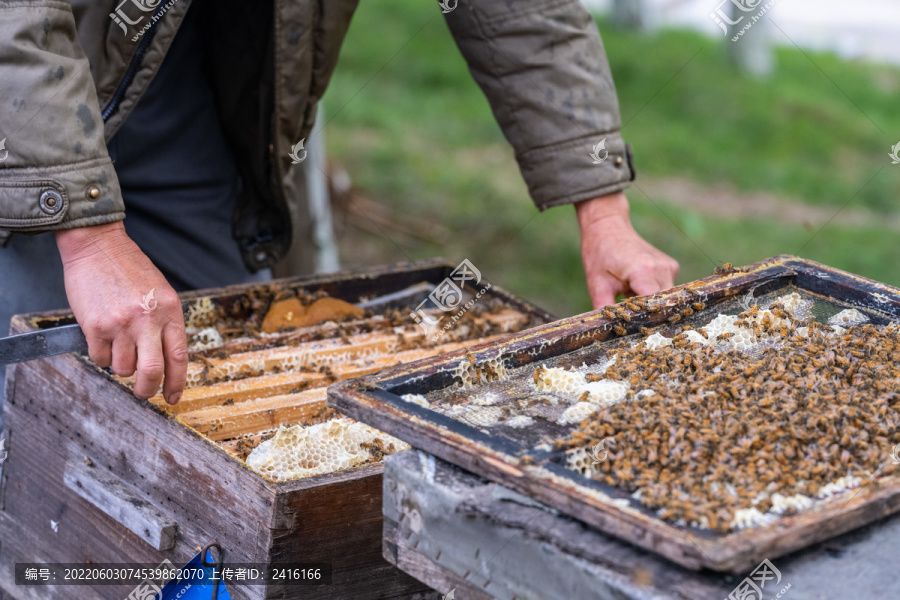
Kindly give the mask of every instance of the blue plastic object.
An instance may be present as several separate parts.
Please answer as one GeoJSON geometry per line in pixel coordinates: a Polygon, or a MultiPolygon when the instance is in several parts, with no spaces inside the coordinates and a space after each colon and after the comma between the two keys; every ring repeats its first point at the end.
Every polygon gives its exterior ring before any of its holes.
{"type": "MultiPolygon", "coordinates": [[[[223,582],[219,581],[217,597],[213,599],[212,595],[214,583],[213,579],[214,567],[204,566],[200,552],[184,566],[185,570],[196,574],[193,578],[170,581],[153,600],[232,600],[223,582]]],[[[207,550],[207,563],[211,565],[214,561],[211,553],[207,550]]]]}

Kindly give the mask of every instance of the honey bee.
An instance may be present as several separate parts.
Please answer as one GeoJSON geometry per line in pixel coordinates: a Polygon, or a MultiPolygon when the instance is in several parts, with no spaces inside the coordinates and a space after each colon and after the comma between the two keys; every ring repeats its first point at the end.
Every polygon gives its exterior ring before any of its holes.
{"type": "Polygon", "coordinates": [[[533,382],[536,386],[538,384],[544,374],[545,368],[540,366],[534,370],[533,378],[533,382]]]}
{"type": "Polygon", "coordinates": [[[734,337],[735,333],[733,332],[725,332],[727,333],[718,334],[716,337],[717,340],[727,340],[733,337],[734,337]]]}
{"type": "Polygon", "coordinates": [[[660,311],[661,307],[658,305],[649,305],[646,310],[650,313],[656,313],[660,311]]]}
{"type": "Polygon", "coordinates": [[[730,274],[734,271],[733,264],[726,261],[721,267],[715,267],[713,274],[718,275],[730,274]]]}
{"type": "Polygon", "coordinates": [[[687,307],[681,310],[681,316],[683,317],[692,316],[694,312],[692,308],[687,307]]]}
{"type": "Polygon", "coordinates": [[[605,316],[610,319],[616,319],[617,317],[616,313],[609,309],[601,309],[601,313],[605,316]]]}
{"type": "Polygon", "coordinates": [[[619,316],[626,322],[630,322],[631,321],[631,317],[626,313],[623,310],[619,316]]]}
{"type": "Polygon", "coordinates": [[[694,310],[701,311],[705,309],[706,308],[706,304],[702,302],[694,302],[696,303],[692,303],[692,307],[694,310]]]}
{"type": "Polygon", "coordinates": [[[622,326],[618,324],[614,324],[613,328],[616,334],[620,336],[624,336],[627,335],[627,330],[622,326]]]}
{"type": "Polygon", "coordinates": [[[682,316],[680,314],[676,314],[671,316],[667,319],[669,323],[673,323],[673,324],[681,320],[682,316]]]}
{"type": "Polygon", "coordinates": [[[640,332],[644,337],[649,336],[652,334],[651,330],[647,328],[642,326],[641,328],[640,326],[640,332]]]}
{"type": "Polygon", "coordinates": [[[629,301],[625,301],[624,303],[626,307],[630,310],[634,312],[639,312],[641,311],[641,307],[634,303],[629,301]]]}

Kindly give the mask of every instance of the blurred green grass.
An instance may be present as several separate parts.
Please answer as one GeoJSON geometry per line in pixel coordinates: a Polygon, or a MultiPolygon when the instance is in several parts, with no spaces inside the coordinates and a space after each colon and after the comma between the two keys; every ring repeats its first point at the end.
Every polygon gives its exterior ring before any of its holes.
{"type": "MultiPolygon", "coordinates": [[[[559,207],[537,215],[521,180],[513,156],[434,5],[413,0],[386,0],[359,5],[325,101],[328,155],[345,167],[365,194],[397,212],[445,225],[453,233],[447,241],[427,242],[386,229],[383,235],[345,227],[341,236],[341,261],[349,267],[438,255],[457,261],[469,257],[488,279],[563,316],[591,309],[581,270],[578,232],[572,207],[559,207]]],[[[777,74],[765,81],[740,76],[726,60],[723,41],[672,29],[645,35],[617,30],[601,20],[599,24],[619,95],[625,139],[634,146],[640,184],[643,178],[679,177],[705,185],[727,185],[738,191],[766,191],[788,201],[839,209],[845,205],[895,215],[900,182],[900,166],[892,167],[887,153],[900,136],[900,111],[893,110],[900,85],[900,68],[844,61],[832,55],[779,46],[777,74]]],[[[844,226],[840,215],[813,236],[822,224],[791,224],[773,216],[737,220],[671,205],[663,194],[650,200],[634,187],[629,192],[635,226],[644,237],[681,262],[680,282],[709,275],[717,262],[751,263],[775,254],[794,253],[897,285],[895,232],[873,219],[863,226],[844,226]]]]}

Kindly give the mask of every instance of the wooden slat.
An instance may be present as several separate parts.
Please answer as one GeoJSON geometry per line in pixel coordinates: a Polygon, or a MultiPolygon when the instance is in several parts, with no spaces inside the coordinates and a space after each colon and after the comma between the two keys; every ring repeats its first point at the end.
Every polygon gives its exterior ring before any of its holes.
{"type": "Polygon", "coordinates": [[[324,408],[327,395],[327,387],[322,387],[295,394],[274,396],[257,400],[252,400],[228,406],[217,406],[180,415],[179,420],[215,441],[223,440],[267,430],[275,429],[282,425],[295,424],[316,415],[324,408]]]}
{"type": "MultiPolygon", "coordinates": [[[[191,363],[188,368],[188,381],[198,381],[205,378],[207,384],[236,377],[256,375],[289,365],[294,369],[305,366],[329,364],[395,352],[400,346],[421,345],[425,340],[423,331],[417,326],[398,333],[380,331],[344,336],[313,340],[302,343],[233,354],[223,359],[212,358],[191,363]]],[[[495,315],[490,315],[477,320],[482,323],[488,322],[504,331],[521,327],[526,316],[516,311],[504,311],[495,315]]],[[[454,341],[456,332],[448,333],[448,342],[454,341]]]]}
{"type": "Polygon", "coordinates": [[[402,342],[412,343],[422,335],[405,332],[402,336],[380,333],[366,333],[348,337],[346,342],[339,338],[312,341],[294,346],[288,346],[235,354],[225,359],[207,359],[207,364],[195,361],[188,366],[188,380],[204,379],[209,383],[282,369],[295,370],[299,368],[386,354],[393,353],[402,342]]]}
{"type": "Polygon", "coordinates": [[[492,337],[447,344],[434,348],[410,350],[391,355],[353,361],[335,366],[330,369],[332,377],[320,373],[300,372],[271,374],[186,389],[179,403],[173,406],[166,403],[161,395],[154,396],[150,401],[167,412],[174,414],[180,414],[213,406],[222,405],[229,400],[238,403],[278,395],[285,395],[327,385],[333,382],[377,372],[387,367],[412,361],[442,353],[454,351],[475,344],[496,339],[492,337]]]}

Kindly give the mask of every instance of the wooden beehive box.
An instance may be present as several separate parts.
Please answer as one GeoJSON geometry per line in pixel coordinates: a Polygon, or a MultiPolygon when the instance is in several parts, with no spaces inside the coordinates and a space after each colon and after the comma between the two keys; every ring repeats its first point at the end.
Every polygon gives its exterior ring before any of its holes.
{"type": "MultiPolygon", "coordinates": [[[[745,573],[765,559],[773,560],[900,511],[898,394],[886,385],[898,385],[895,357],[884,341],[894,339],[900,310],[900,289],[797,257],[777,256],[739,270],[729,270],[642,299],[643,306],[593,312],[554,322],[469,351],[459,351],[400,366],[329,387],[329,404],[345,413],[477,475],[510,488],[616,538],[659,555],[687,569],[745,573]],[[646,506],[632,490],[603,473],[631,471],[632,458],[623,451],[625,443],[611,437],[615,450],[604,453],[604,442],[583,435],[582,425],[612,420],[601,406],[572,420],[563,418],[585,389],[579,387],[569,402],[554,400],[566,396],[537,385],[548,368],[570,374],[585,368],[597,382],[614,362],[627,365],[629,348],[648,348],[650,331],[666,335],[686,369],[666,392],[655,413],[634,414],[622,431],[635,431],[628,443],[635,447],[663,429],[672,440],[700,430],[725,439],[725,432],[704,415],[757,413],[772,423],[772,430],[755,439],[737,430],[725,452],[688,454],[667,473],[685,471],[691,464],[724,465],[740,443],[751,449],[737,469],[763,463],[773,439],[791,441],[805,434],[818,439],[793,457],[811,457],[807,463],[785,460],[787,479],[772,479],[771,492],[804,498],[795,488],[804,464],[832,473],[801,507],[770,512],[759,522],[716,529],[697,522],[664,518],[655,506],[646,506]],[[671,341],[686,323],[697,330],[717,319],[767,313],[769,308],[788,296],[799,302],[794,321],[829,333],[792,335],[787,326],[751,346],[761,354],[766,347],[774,367],[760,373],[759,382],[773,382],[777,391],[741,398],[738,386],[750,381],[743,368],[727,385],[718,379],[702,379],[709,393],[691,396],[685,391],[691,371],[719,356],[754,356],[736,352],[700,352],[703,343],[677,346],[671,341]],[[781,373],[804,360],[804,373],[836,383],[840,365],[849,365],[838,394],[817,398],[814,380],[787,386],[781,373]],[[841,479],[859,459],[870,459],[855,483],[842,487],[841,479]],[[712,394],[739,398],[733,404],[709,403],[709,414],[697,409],[712,394]],[[805,410],[781,402],[790,397],[786,389],[810,400],[805,410]],[[857,441],[849,437],[864,410],[870,418],[857,441]],[[833,319],[849,312],[861,317],[858,328],[833,319]],[[673,414],[683,415],[690,428],[678,433],[673,414]],[[664,417],[656,430],[648,426],[658,413],[664,417]],[[803,349],[788,362],[783,358],[799,346],[803,349]],[[800,426],[788,420],[794,415],[805,415],[800,426]],[[829,429],[822,423],[830,417],[838,425],[829,429]],[[839,441],[851,449],[834,453],[839,441]],[[415,393],[421,402],[413,404],[406,399],[415,393]],[[847,443],[833,431],[848,433],[847,443]],[[812,452],[820,447],[833,453],[812,452]],[[763,411],[777,402],[777,410],[763,411]]],[[[664,363],[666,352],[629,365],[649,378],[620,376],[637,390],[649,388],[661,371],[674,372],[675,360],[664,363]]],[[[605,406],[628,408],[643,405],[636,396],[623,395],[605,406]]],[[[658,452],[666,463],[676,457],[674,440],[658,452]]],[[[634,458],[635,465],[656,461],[653,450],[634,458]]],[[[713,345],[736,336],[710,334],[713,345]]]]}
{"type": "MultiPolygon", "coordinates": [[[[233,598],[323,598],[370,599],[438,597],[424,585],[397,570],[382,558],[382,462],[373,462],[349,469],[280,483],[256,474],[241,459],[266,430],[322,418],[325,385],[332,380],[380,369],[385,357],[370,353],[349,367],[332,361],[330,369],[271,370],[250,359],[286,351],[285,344],[353,344],[386,323],[392,333],[402,313],[407,328],[415,329],[408,309],[389,318],[371,314],[338,327],[328,324],[249,340],[238,331],[202,355],[200,371],[192,361],[192,386],[173,411],[156,399],[135,399],[127,385],[78,355],[63,355],[13,366],[8,371],[3,426],[9,452],[0,481],[0,593],[16,599],[76,598],[124,598],[134,586],[14,586],[15,563],[159,563],[166,559],[181,566],[212,541],[224,547],[226,563],[332,563],[333,583],[328,586],[249,586],[228,588],[233,598]],[[248,368],[239,382],[215,379],[224,359],[241,352],[239,363],[248,368]]],[[[317,293],[354,302],[399,291],[421,282],[440,283],[454,268],[440,260],[351,272],[184,294],[185,308],[213,305],[233,322],[258,322],[276,297],[317,293]]],[[[478,303],[501,305],[522,316],[509,327],[519,329],[550,320],[549,315],[492,287],[478,303]]],[[[16,316],[11,327],[14,334],[72,321],[62,313],[16,316]]]]}

